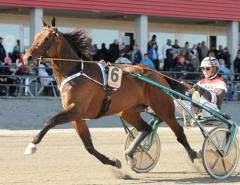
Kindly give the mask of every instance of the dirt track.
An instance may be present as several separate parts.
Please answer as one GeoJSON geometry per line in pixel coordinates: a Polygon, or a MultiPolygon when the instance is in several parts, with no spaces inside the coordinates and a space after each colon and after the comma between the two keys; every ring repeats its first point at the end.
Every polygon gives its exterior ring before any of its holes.
{"type": "MultiPolygon", "coordinates": [[[[160,159],[157,165],[151,172],[144,174],[137,174],[131,171],[125,161],[124,156],[123,146],[125,138],[125,134],[123,129],[116,128],[116,129],[104,128],[106,129],[91,129],[93,139],[96,149],[110,157],[119,158],[122,162],[123,168],[119,170],[109,166],[105,166],[92,156],[87,153],[76,133],[72,129],[64,130],[53,130],[48,133],[39,146],[36,154],[29,156],[24,156],[23,153],[25,148],[37,131],[14,131],[0,130],[0,185],[15,185],[19,184],[24,185],[90,185],[100,184],[113,185],[119,184],[156,185],[162,184],[166,185],[173,184],[208,184],[212,183],[224,185],[228,184],[235,185],[240,185],[240,179],[239,166],[235,172],[235,176],[229,178],[223,182],[211,179],[204,171],[204,170],[199,160],[194,165],[189,160],[185,151],[181,145],[177,143],[175,137],[168,128],[160,128],[159,133],[162,145],[162,149],[160,159]]],[[[187,130],[187,136],[191,144],[194,148],[199,150],[203,141],[198,129],[187,130]]]]}

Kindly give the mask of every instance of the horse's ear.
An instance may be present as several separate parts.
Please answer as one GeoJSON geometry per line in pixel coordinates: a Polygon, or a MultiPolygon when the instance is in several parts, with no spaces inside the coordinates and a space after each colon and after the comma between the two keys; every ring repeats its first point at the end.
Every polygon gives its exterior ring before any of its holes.
{"type": "Polygon", "coordinates": [[[55,17],[53,17],[52,22],[52,27],[55,27],[55,23],[56,23],[55,17]]]}
{"type": "Polygon", "coordinates": [[[44,27],[49,25],[45,24],[47,23],[43,20],[43,16],[41,19],[44,27]]]}

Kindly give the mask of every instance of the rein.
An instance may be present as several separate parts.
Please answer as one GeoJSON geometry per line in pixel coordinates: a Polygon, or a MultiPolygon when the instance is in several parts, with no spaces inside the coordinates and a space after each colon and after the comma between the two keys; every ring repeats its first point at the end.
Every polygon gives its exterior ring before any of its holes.
{"type": "Polygon", "coordinates": [[[82,59],[78,60],[80,59],[73,59],[59,58],[49,58],[41,57],[40,56],[39,61],[51,60],[52,61],[69,61],[73,62],[86,63],[93,63],[95,64],[100,63],[104,63],[102,64],[108,63],[102,60],[98,61],[83,61],[82,59]]]}
{"type": "MultiPolygon", "coordinates": [[[[82,59],[78,60],[80,59],[75,59],[59,58],[47,58],[41,57],[40,56],[39,61],[48,60],[55,61],[53,60],[58,61],[69,61],[73,62],[86,63],[91,63],[95,64],[100,63],[105,64],[109,64],[109,62],[106,62],[102,60],[98,61],[83,61],[82,59]]],[[[191,89],[193,86],[183,81],[181,81],[181,82],[177,80],[162,73],[158,71],[154,71],[155,72],[156,72],[161,75],[164,76],[164,77],[176,82],[184,86],[189,89],[191,89]]],[[[152,71],[154,70],[150,69],[150,71],[152,71]]]]}

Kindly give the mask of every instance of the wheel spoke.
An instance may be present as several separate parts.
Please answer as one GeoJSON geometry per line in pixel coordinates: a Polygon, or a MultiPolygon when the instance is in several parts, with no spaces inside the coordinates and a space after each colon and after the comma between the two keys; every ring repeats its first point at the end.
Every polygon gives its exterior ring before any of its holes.
{"type": "Polygon", "coordinates": [[[212,166],[211,169],[215,169],[214,168],[219,160],[220,159],[220,155],[215,161],[212,166]]]}
{"type": "Polygon", "coordinates": [[[147,151],[143,151],[153,162],[154,160],[151,156],[147,151]]]}
{"type": "Polygon", "coordinates": [[[209,137],[209,142],[211,142],[215,148],[216,148],[218,153],[223,156],[223,151],[222,153],[220,146],[221,148],[220,143],[220,142],[217,136],[215,134],[216,142],[212,139],[214,138],[209,137]]]}
{"type": "Polygon", "coordinates": [[[216,150],[215,150],[211,148],[211,150],[210,148],[208,152],[212,152],[216,157],[219,157],[219,155],[216,150]]]}
{"type": "Polygon", "coordinates": [[[142,165],[143,153],[144,152],[140,152],[140,156],[141,154],[140,159],[140,168],[142,165]]]}
{"type": "Polygon", "coordinates": [[[221,159],[222,163],[225,171],[226,174],[227,172],[227,171],[224,159],[222,157],[221,159]]]}
{"type": "MultiPolygon", "coordinates": [[[[215,135],[216,141],[218,145],[218,147],[221,147],[220,142],[217,136],[218,135],[215,135]]],[[[214,144],[215,146],[215,143],[214,144]]],[[[217,146],[216,145],[216,147],[217,147],[217,146]]]]}

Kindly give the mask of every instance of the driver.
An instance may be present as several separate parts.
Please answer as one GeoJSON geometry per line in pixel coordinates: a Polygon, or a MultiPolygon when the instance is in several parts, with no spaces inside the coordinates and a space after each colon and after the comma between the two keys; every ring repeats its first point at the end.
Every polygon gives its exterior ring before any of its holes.
{"type": "MultiPolygon", "coordinates": [[[[207,57],[202,60],[200,67],[202,71],[204,78],[198,82],[193,86],[193,90],[194,90],[192,98],[196,100],[197,98],[200,102],[201,103],[206,104],[212,108],[217,109],[215,110],[220,110],[222,104],[227,92],[227,88],[225,83],[222,79],[222,78],[218,76],[219,66],[218,60],[216,58],[212,57],[207,57]]],[[[198,108],[194,106],[192,106],[192,112],[196,114],[198,114],[201,110],[198,108]]]]}

